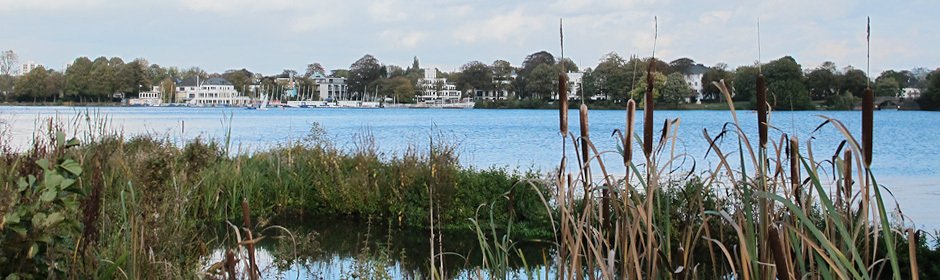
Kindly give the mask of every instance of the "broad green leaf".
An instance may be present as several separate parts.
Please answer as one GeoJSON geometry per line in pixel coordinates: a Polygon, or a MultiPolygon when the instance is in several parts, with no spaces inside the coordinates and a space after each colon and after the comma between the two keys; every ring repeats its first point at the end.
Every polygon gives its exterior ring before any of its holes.
{"type": "Polygon", "coordinates": [[[44,187],[47,189],[54,189],[57,191],[62,182],[65,178],[62,176],[56,173],[50,172],[45,172],[44,181],[44,187]]]}
{"type": "Polygon", "coordinates": [[[36,161],[36,164],[42,168],[44,169],[48,169],[50,166],[48,159],[43,158],[36,161]]]}
{"type": "Polygon", "coordinates": [[[28,185],[33,186],[35,186],[36,178],[34,175],[30,174],[29,176],[28,174],[27,181],[28,185]]]}
{"type": "Polygon", "coordinates": [[[36,213],[32,218],[32,226],[35,227],[42,225],[45,222],[46,218],[46,214],[44,213],[36,213]]]}
{"type": "Polygon", "coordinates": [[[66,148],[75,147],[73,146],[78,146],[80,145],[80,141],[76,138],[71,138],[66,144],[66,148]]]}
{"type": "Polygon", "coordinates": [[[59,166],[74,175],[77,176],[81,175],[82,171],[81,165],[77,162],[71,159],[67,159],[59,166]]]}
{"type": "Polygon", "coordinates": [[[27,234],[27,230],[22,225],[18,225],[16,226],[10,226],[9,228],[18,234],[21,238],[25,238],[27,234]]]}
{"type": "Polygon", "coordinates": [[[43,227],[50,227],[55,225],[64,220],[64,215],[60,212],[57,212],[50,214],[46,219],[43,225],[43,227]]]}
{"type": "Polygon", "coordinates": [[[43,202],[50,202],[54,200],[57,194],[57,191],[53,189],[47,189],[41,194],[40,199],[43,202]]]}
{"type": "Polygon", "coordinates": [[[18,192],[23,192],[29,185],[29,183],[27,182],[25,177],[20,177],[17,182],[18,188],[18,192]]]}
{"type": "Polygon", "coordinates": [[[21,218],[21,214],[20,213],[16,211],[11,211],[13,212],[7,213],[4,217],[4,223],[8,225],[11,225],[19,223],[21,218]]]}
{"type": "Polygon", "coordinates": [[[60,182],[58,190],[64,190],[73,185],[76,181],[75,179],[65,179],[60,182]]]}
{"type": "Polygon", "coordinates": [[[65,133],[61,131],[57,131],[56,134],[56,143],[57,147],[64,147],[65,143],[65,133]]]}
{"type": "Polygon", "coordinates": [[[8,275],[5,279],[6,280],[18,280],[21,278],[16,274],[12,274],[8,275]]]}

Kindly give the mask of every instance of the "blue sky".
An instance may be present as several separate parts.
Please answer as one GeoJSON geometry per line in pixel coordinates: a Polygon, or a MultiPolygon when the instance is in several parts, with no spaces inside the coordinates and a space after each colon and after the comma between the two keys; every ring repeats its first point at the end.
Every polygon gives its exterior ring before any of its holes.
{"type": "Polygon", "coordinates": [[[724,0],[720,1],[577,0],[569,1],[467,1],[445,0],[432,1],[404,0],[371,1],[269,0],[0,0],[0,50],[12,49],[19,54],[21,63],[30,60],[58,69],[78,56],[119,56],[128,61],[139,56],[163,66],[200,67],[212,73],[241,67],[271,75],[287,68],[302,71],[307,63],[320,62],[328,69],[345,68],[368,52],[385,64],[408,66],[415,55],[424,66],[438,67],[449,72],[474,59],[488,64],[499,58],[518,66],[528,54],[544,49],[558,55],[558,19],[565,18],[566,55],[582,67],[593,67],[605,53],[650,55],[653,43],[653,16],[660,18],[657,56],[667,61],[686,56],[709,66],[722,61],[734,67],[757,61],[756,19],[761,18],[762,61],[792,54],[805,68],[813,68],[830,59],[841,68],[849,65],[865,69],[865,17],[872,16],[872,73],[887,69],[940,68],[940,37],[932,27],[940,26],[940,0],[887,1],[805,0],[777,1],[724,0]]]}

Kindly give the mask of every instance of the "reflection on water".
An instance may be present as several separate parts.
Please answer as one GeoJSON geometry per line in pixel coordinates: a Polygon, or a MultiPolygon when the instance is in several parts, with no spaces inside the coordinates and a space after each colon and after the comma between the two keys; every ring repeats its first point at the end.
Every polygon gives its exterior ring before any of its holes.
{"type": "MultiPolygon", "coordinates": [[[[403,229],[384,222],[350,219],[313,219],[284,221],[295,225],[289,226],[290,235],[273,228],[260,233],[265,237],[256,248],[256,257],[264,279],[336,279],[365,278],[420,279],[429,278],[430,256],[430,232],[423,230],[403,229]]],[[[478,242],[473,232],[469,229],[443,233],[444,268],[447,278],[478,278],[478,273],[486,278],[486,272],[476,269],[483,266],[478,242]]],[[[521,250],[522,258],[514,255],[510,258],[510,268],[516,276],[523,278],[527,275],[551,273],[543,264],[552,258],[552,245],[542,242],[519,242],[515,246],[521,250]]],[[[231,228],[216,231],[218,245],[207,258],[207,266],[223,259],[226,250],[234,247],[237,241],[231,228]]]]}

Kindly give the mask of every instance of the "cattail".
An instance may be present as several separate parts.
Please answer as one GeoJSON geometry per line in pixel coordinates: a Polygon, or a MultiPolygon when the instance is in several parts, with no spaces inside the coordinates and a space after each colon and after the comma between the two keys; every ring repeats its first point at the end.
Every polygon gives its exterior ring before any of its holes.
{"type": "Polygon", "coordinates": [[[644,152],[647,158],[651,158],[653,145],[652,146],[653,132],[653,112],[654,108],[653,97],[653,86],[654,82],[653,75],[654,61],[651,60],[647,70],[647,86],[644,101],[644,115],[645,113],[644,122],[644,152]]]}
{"type": "Polygon", "coordinates": [[[864,93],[862,105],[862,136],[864,159],[866,166],[870,166],[872,161],[872,151],[873,145],[872,141],[873,135],[873,112],[874,108],[873,99],[873,93],[871,88],[867,88],[864,93]]]}
{"type": "Polygon", "coordinates": [[[767,109],[766,88],[766,82],[764,76],[760,73],[757,78],[757,94],[756,98],[757,104],[758,121],[759,135],[759,143],[761,148],[766,147],[768,139],[767,116],[768,107],[767,109]]]}
{"type": "Polygon", "coordinates": [[[589,178],[588,174],[590,169],[588,163],[590,158],[589,155],[590,148],[589,147],[589,137],[588,114],[588,108],[586,104],[581,104],[580,109],[580,129],[581,141],[582,163],[584,178],[585,189],[587,189],[589,182],[589,178]]]}
{"type": "Polygon", "coordinates": [[[776,269],[777,275],[776,279],[783,279],[790,280],[789,272],[787,269],[788,265],[787,264],[786,253],[785,248],[782,243],[777,228],[773,225],[769,225],[768,228],[769,241],[772,252],[776,269]]]}
{"type": "Polygon", "coordinates": [[[568,134],[568,114],[569,106],[568,101],[567,78],[565,74],[559,74],[559,93],[558,91],[560,107],[559,110],[560,128],[560,132],[563,137],[568,134]]]}
{"type": "Polygon", "coordinates": [[[627,104],[626,127],[626,134],[624,137],[624,157],[623,159],[624,165],[629,172],[629,165],[632,160],[632,145],[634,132],[636,104],[634,100],[630,99],[627,104]]]}
{"type": "Polygon", "coordinates": [[[852,177],[852,154],[851,150],[846,150],[843,162],[844,164],[844,172],[843,176],[844,180],[844,190],[847,203],[852,196],[852,182],[853,184],[852,177]]]}
{"type": "Polygon", "coordinates": [[[802,205],[801,190],[801,183],[799,169],[799,146],[798,139],[795,135],[790,138],[790,161],[791,181],[793,194],[796,201],[798,205],[802,205]]]}

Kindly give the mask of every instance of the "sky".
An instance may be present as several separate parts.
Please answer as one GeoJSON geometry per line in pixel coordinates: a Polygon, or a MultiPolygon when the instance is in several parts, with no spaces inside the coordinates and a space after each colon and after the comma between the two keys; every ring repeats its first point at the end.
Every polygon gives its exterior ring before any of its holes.
{"type": "Polygon", "coordinates": [[[381,63],[408,67],[416,55],[422,65],[452,72],[471,60],[490,64],[499,58],[520,66],[527,55],[543,50],[559,55],[559,18],[564,20],[565,55],[582,67],[595,67],[604,55],[613,51],[624,57],[652,55],[654,40],[654,15],[658,20],[657,57],[668,62],[685,56],[708,66],[723,62],[734,67],[791,55],[805,68],[815,68],[825,61],[833,61],[840,69],[849,65],[865,70],[866,58],[866,17],[871,17],[871,72],[876,73],[889,69],[940,68],[940,37],[934,28],[940,25],[940,0],[883,1],[815,0],[698,0],[579,0],[563,1],[495,0],[392,0],[378,1],[262,0],[0,0],[0,50],[14,50],[21,62],[34,61],[57,70],[78,57],[118,56],[127,61],[140,57],[162,66],[199,67],[211,73],[240,68],[271,75],[289,68],[303,73],[306,65],[317,61],[329,69],[344,69],[365,54],[373,54],[381,63]],[[760,23],[760,54],[758,50],[758,19],[760,23]]]}

